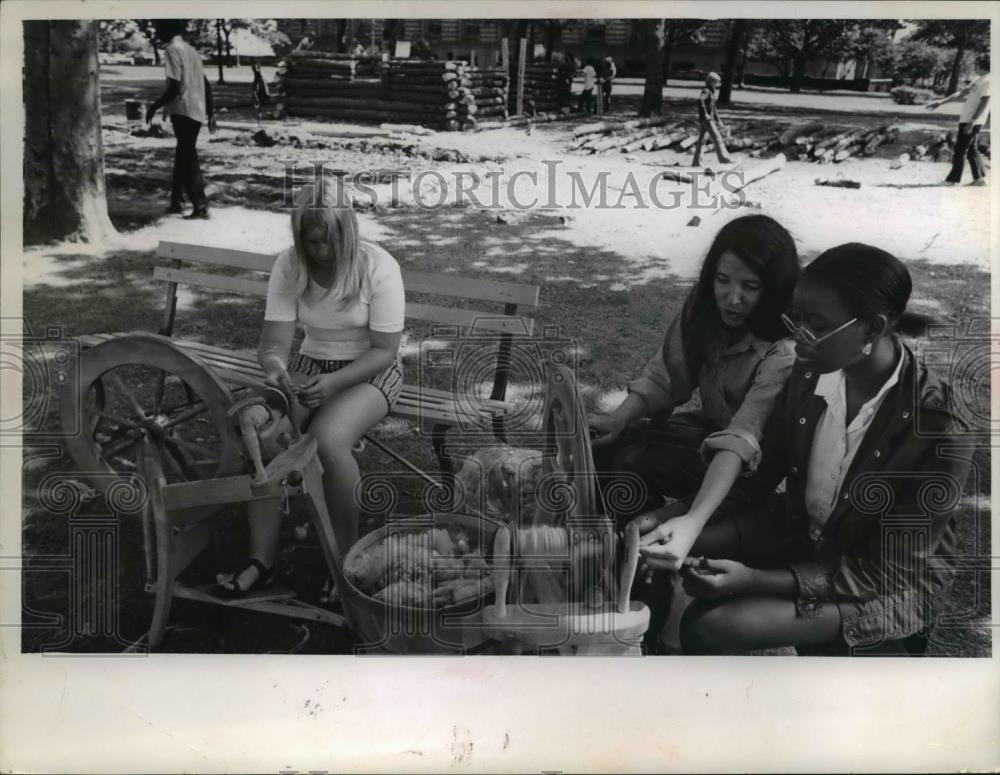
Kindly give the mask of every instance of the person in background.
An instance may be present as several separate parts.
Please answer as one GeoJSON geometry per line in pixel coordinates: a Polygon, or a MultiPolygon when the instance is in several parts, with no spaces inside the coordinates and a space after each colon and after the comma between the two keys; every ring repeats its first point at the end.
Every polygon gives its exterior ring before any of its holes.
{"type": "Polygon", "coordinates": [[[201,127],[207,122],[210,134],[216,131],[213,99],[210,85],[204,74],[201,59],[197,52],[185,39],[187,32],[187,19],[167,19],[154,21],[158,39],[168,42],[164,50],[164,66],[168,85],[162,96],[146,109],[146,123],[150,123],[158,110],[163,106],[165,115],[170,117],[176,139],[176,146],[168,213],[179,213],[183,211],[182,199],[185,193],[194,208],[186,219],[209,219],[209,213],[204,180],[200,166],[196,145],[201,127]]]}
{"type": "Polygon", "coordinates": [[[560,86],[560,92],[562,99],[562,106],[564,110],[569,111],[572,109],[572,103],[573,81],[575,77],[577,67],[573,55],[568,51],[563,53],[558,68],[558,75],[560,86]]]}
{"type": "Polygon", "coordinates": [[[413,45],[411,49],[411,58],[415,58],[419,59],[428,60],[434,59],[435,57],[425,37],[420,37],[413,45]]]}
{"type": "Polygon", "coordinates": [[[711,72],[706,78],[705,87],[699,94],[698,102],[699,124],[699,133],[693,157],[692,166],[697,168],[701,163],[701,154],[706,134],[710,136],[715,145],[715,149],[720,164],[727,164],[731,161],[723,141],[721,131],[724,125],[719,118],[717,111],[717,91],[721,84],[721,78],[717,73],[711,72]]]}
{"type": "Polygon", "coordinates": [[[363,56],[365,53],[365,49],[363,45],[359,39],[355,38],[352,45],[351,52],[351,56],[363,56]]]}
{"type": "Polygon", "coordinates": [[[588,60],[587,64],[583,67],[582,72],[584,81],[583,88],[579,98],[578,108],[579,112],[596,113],[596,102],[594,92],[597,79],[597,74],[592,60],[588,60]]]}
{"type": "Polygon", "coordinates": [[[965,99],[959,121],[958,134],[954,150],[952,168],[945,181],[945,185],[956,185],[961,182],[966,158],[968,160],[973,179],[970,185],[979,186],[987,185],[983,160],[978,148],[978,134],[990,116],[990,87],[989,54],[984,54],[977,57],[976,65],[979,77],[966,87],[955,93],[939,100],[928,103],[925,108],[932,110],[944,104],[965,99]]]}
{"type": "Polygon", "coordinates": [[[603,111],[607,113],[610,109],[610,104],[613,82],[617,75],[617,69],[612,57],[609,56],[604,59],[604,69],[602,81],[603,102],[603,111]]]}

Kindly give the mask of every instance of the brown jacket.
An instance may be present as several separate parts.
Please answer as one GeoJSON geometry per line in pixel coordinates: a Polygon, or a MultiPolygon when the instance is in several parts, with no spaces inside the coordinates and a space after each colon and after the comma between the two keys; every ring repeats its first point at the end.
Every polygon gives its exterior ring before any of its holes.
{"type": "MultiPolygon", "coordinates": [[[[825,408],[825,401],[814,393],[819,374],[796,364],[764,431],[761,464],[753,475],[738,482],[712,519],[751,511],[770,496],[783,478],[787,487],[780,510],[755,510],[773,531],[776,525],[798,550],[788,564],[798,584],[797,612],[802,616],[819,616],[822,602],[836,601],[842,610],[844,638],[853,645],[903,637],[923,629],[930,621],[932,601],[947,589],[954,574],[956,547],[954,512],[962,496],[976,442],[953,413],[949,387],[902,343],[904,362],[898,384],[890,390],[872,422],[847,473],[836,506],[815,542],[808,535],[809,518],[805,508],[805,489],[814,431],[825,408]]],[[[754,520],[739,519],[741,533],[753,529],[754,520]]]]}

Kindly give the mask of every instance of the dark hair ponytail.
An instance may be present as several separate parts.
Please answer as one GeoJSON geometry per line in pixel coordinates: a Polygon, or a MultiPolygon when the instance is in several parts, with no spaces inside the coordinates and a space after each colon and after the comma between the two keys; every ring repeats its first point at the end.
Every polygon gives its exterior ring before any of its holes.
{"type": "Polygon", "coordinates": [[[884,315],[892,328],[909,336],[921,336],[934,321],[928,316],[905,312],[912,289],[912,281],[906,266],[896,257],[884,250],[861,243],[848,243],[827,250],[806,267],[802,276],[803,281],[817,283],[833,291],[846,309],[854,316],[867,323],[875,324],[879,315],[884,315]]]}

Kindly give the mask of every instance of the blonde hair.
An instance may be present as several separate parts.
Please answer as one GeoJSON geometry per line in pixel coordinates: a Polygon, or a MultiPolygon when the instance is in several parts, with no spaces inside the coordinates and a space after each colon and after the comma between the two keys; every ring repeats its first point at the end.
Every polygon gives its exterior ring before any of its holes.
{"type": "Polygon", "coordinates": [[[306,229],[317,227],[323,229],[333,253],[333,275],[331,284],[324,294],[324,298],[332,294],[338,297],[343,305],[351,304],[358,298],[367,269],[367,244],[360,239],[358,223],[350,203],[343,201],[344,190],[321,183],[317,186],[304,187],[297,198],[297,205],[291,214],[291,223],[296,259],[293,272],[297,297],[301,298],[308,288],[309,281],[315,270],[315,265],[309,258],[304,246],[304,233],[306,229]]]}

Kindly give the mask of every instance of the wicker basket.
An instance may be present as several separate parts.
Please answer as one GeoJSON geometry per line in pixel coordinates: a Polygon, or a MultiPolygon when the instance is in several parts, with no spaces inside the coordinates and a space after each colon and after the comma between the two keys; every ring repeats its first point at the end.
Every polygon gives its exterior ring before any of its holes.
{"type": "MultiPolygon", "coordinates": [[[[361,652],[385,652],[401,654],[458,654],[481,645],[488,639],[481,633],[480,612],[494,601],[492,591],[458,604],[436,608],[424,608],[396,605],[375,599],[358,588],[347,578],[341,601],[357,628],[357,650],[361,652]]],[[[472,548],[478,548],[485,559],[490,560],[494,536],[500,524],[488,519],[462,514],[436,514],[428,517],[395,520],[365,536],[352,546],[345,559],[345,567],[349,567],[356,556],[390,535],[393,531],[461,527],[467,530],[472,548]]]]}

